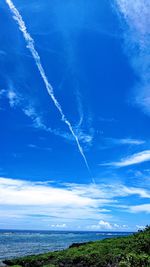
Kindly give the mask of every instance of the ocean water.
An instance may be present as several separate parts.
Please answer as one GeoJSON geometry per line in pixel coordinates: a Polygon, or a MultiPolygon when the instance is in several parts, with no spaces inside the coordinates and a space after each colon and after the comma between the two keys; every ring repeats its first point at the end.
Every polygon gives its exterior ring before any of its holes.
{"type": "Polygon", "coordinates": [[[106,238],[121,236],[126,236],[132,233],[120,232],[65,232],[57,231],[59,232],[51,231],[8,231],[0,230],[0,261],[7,259],[28,255],[43,253],[51,251],[60,250],[64,249],[68,247],[73,243],[85,242],[99,240],[106,238]]]}

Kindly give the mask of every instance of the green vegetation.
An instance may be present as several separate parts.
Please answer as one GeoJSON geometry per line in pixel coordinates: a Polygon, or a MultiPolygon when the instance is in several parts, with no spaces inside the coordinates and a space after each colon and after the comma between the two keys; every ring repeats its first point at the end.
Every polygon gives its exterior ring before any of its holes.
{"type": "Polygon", "coordinates": [[[101,241],[91,242],[84,244],[74,244],[69,248],[65,250],[61,251],[47,253],[42,255],[34,256],[30,256],[22,258],[6,261],[5,262],[8,266],[19,267],[82,267],[150,267],[150,226],[147,226],[146,229],[135,234],[125,237],[110,238],[101,241]]]}

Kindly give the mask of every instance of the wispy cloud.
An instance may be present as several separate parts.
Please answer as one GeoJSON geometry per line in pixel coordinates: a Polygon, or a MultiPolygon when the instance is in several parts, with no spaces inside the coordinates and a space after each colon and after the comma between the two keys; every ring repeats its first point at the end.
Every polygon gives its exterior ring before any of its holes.
{"type": "Polygon", "coordinates": [[[20,103],[21,101],[21,97],[14,89],[12,85],[13,84],[9,84],[9,88],[7,90],[5,89],[0,90],[0,98],[7,98],[9,103],[10,107],[13,108],[17,107],[20,103]]]}
{"type": "Polygon", "coordinates": [[[89,132],[87,132],[81,128],[77,127],[79,128],[75,127],[75,131],[80,141],[88,146],[92,145],[93,140],[94,136],[94,131],[92,127],[91,129],[90,127],[89,132]]]}
{"type": "Polygon", "coordinates": [[[112,162],[101,164],[99,165],[108,166],[120,167],[124,167],[128,166],[142,163],[148,161],[150,161],[150,150],[146,150],[142,151],[138,153],[136,153],[120,160],[121,161],[116,162],[112,162]]]}
{"type": "Polygon", "coordinates": [[[150,203],[146,204],[144,204],[132,206],[129,208],[130,211],[134,213],[145,212],[146,213],[150,213],[150,203]]]}
{"type": "MultiPolygon", "coordinates": [[[[23,96],[19,95],[17,91],[13,87],[11,82],[11,86],[10,83],[7,90],[2,89],[0,92],[0,98],[4,97],[8,99],[9,104],[11,108],[20,108],[25,115],[31,119],[32,123],[32,125],[34,128],[42,130],[54,135],[62,138],[69,142],[73,143],[74,139],[71,133],[66,132],[62,131],[59,129],[53,129],[45,124],[43,116],[43,114],[39,114],[34,106],[30,104],[27,104],[23,96]]],[[[89,147],[92,144],[94,132],[91,128],[89,133],[88,133],[80,128],[81,127],[74,126],[74,130],[79,139],[81,143],[89,147]]]]}
{"type": "Polygon", "coordinates": [[[127,138],[105,138],[104,141],[105,139],[106,143],[116,145],[141,145],[146,143],[146,141],[144,140],[139,139],[127,138]]]}
{"type": "Polygon", "coordinates": [[[74,130],[80,141],[87,145],[87,147],[92,145],[92,143],[94,136],[94,129],[91,124],[92,124],[92,118],[89,114],[85,116],[83,110],[83,106],[81,97],[80,93],[78,89],[76,89],[76,95],[78,111],[79,115],[79,119],[78,123],[74,126],[74,130]],[[87,125],[88,131],[84,129],[85,120],[87,125]]]}
{"type": "Polygon", "coordinates": [[[149,87],[150,79],[149,75],[150,63],[150,37],[149,33],[150,25],[150,15],[149,17],[150,9],[150,0],[136,0],[132,1],[124,0],[116,0],[117,9],[121,15],[121,18],[124,20],[125,24],[124,23],[125,50],[133,67],[133,68],[139,77],[139,81],[136,85],[135,96],[135,102],[142,107],[144,111],[150,114],[150,94],[149,87]]]}
{"type": "Polygon", "coordinates": [[[34,127],[37,128],[42,129],[40,130],[45,130],[47,131],[48,129],[46,125],[44,123],[40,115],[38,115],[38,114],[35,109],[35,108],[30,105],[29,106],[23,107],[22,106],[22,110],[26,116],[27,116],[32,120],[33,124],[34,127]]]}
{"type": "Polygon", "coordinates": [[[12,89],[10,89],[9,91],[8,89],[7,96],[7,97],[9,101],[10,106],[13,107],[17,106],[20,101],[20,99],[17,93],[12,89]]]}
{"type": "Polygon", "coordinates": [[[142,198],[150,198],[150,191],[146,190],[142,188],[130,187],[123,186],[123,190],[125,194],[130,195],[138,195],[142,198]]]}
{"type": "Polygon", "coordinates": [[[35,149],[35,150],[39,150],[52,151],[51,147],[44,147],[38,146],[34,144],[28,144],[28,148],[35,149]]]}
{"type": "Polygon", "coordinates": [[[77,125],[78,128],[81,127],[81,126],[83,122],[84,117],[83,108],[82,104],[81,97],[79,90],[76,91],[76,96],[78,109],[79,117],[79,121],[77,125]]]}
{"type": "Polygon", "coordinates": [[[137,139],[125,138],[127,139],[122,139],[118,140],[120,144],[124,144],[135,145],[140,145],[146,143],[144,142],[146,141],[137,139]]]}
{"type": "Polygon", "coordinates": [[[71,188],[71,190],[73,190],[77,193],[82,195],[94,197],[96,199],[102,198],[107,199],[111,199],[119,197],[126,197],[134,195],[140,196],[138,197],[143,198],[150,198],[150,191],[143,189],[145,188],[127,186],[123,184],[119,183],[115,184],[97,184],[96,186],[91,184],[87,185],[69,184],[67,184],[67,187],[71,188]],[[86,190],[85,188],[86,186],[86,190]]]}
{"type": "MultiPolygon", "coordinates": [[[[33,126],[40,129],[48,132],[55,135],[65,139],[66,140],[70,142],[74,142],[74,138],[73,137],[70,133],[62,131],[59,129],[53,129],[45,124],[43,121],[42,117],[38,115],[36,111],[32,106],[27,106],[29,107],[22,108],[23,111],[25,115],[29,117],[33,122],[33,126]]],[[[89,134],[85,132],[78,128],[77,130],[76,126],[74,130],[78,138],[82,144],[91,145],[93,138],[93,133],[89,133],[89,134]]]]}
{"type": "Polygon", "coordinates": [[[6,0],[6,4],[7,3],[9,8],[13,15],[13,18],[17,23],[21,32],[22,32],[24,38],[26,43],[27,43],[27,47],[29,50],[33,58],[38,69],[40,75],[44,83],[46,90],[54,105],[59,113],[61,117],[61,120],[66,124],[76,143],[79,151],[84,161],[88,171],[91,177],[91,174],[88,162],[84,152],[77,135],[76,135],[72,126],[70,122],[65,115],[61,106],[56,97],[54,93],[54,90],[52,86],[49,82],[44,69],[42,65],[40,56],[38,53],[38,52],[35,47],[34,40],[31,36],[27,29],[24,21],[22,17],[17,9],[11,0],[6,0]]]}

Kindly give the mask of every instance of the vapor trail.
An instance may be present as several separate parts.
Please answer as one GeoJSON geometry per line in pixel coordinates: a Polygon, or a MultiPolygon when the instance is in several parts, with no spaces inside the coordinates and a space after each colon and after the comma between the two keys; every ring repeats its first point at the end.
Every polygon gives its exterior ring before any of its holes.
{"type": "Polygon", "coordinates": [[[28,32],[24,21],[23,20],[23,19],[19,12],[11,0],[5,0],[9,7],[13,15],[14,20],[16,20],[19,26],[19,28],[23,34],[25,40],[27,44],[27,47],[30,51],[34,59],[36,64],[44,83],[48,93],[52,100],[55,106],[59,112],[61,116],[62,121],[67,125],[76,142],[78,148],[81,155],[82,156],[87,168],[90,175],[91,177],[91,172],[85,155],[81,146],[78,138],[75,133],[71,124],[64,114],[61,106],[56,98],[54,94],[53,88],[49,82],[44,69],[42,65],[40,57],[38,53],[35,48],[34,44],[34,40],[28,32]]]}

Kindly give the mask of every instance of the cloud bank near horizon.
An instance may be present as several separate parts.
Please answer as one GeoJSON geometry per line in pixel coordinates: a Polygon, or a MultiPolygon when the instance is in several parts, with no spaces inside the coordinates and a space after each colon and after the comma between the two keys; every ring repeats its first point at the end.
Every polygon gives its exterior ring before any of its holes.
{"type": "Polygon", "coordinates": [[[124,223],[118,225],[117,218],[113,216],[111,211],[113,207],[119,211],[131,213],[150,212],[149,207],[149,203],[142,204],[138,206],[126,205],[126,197],[132,196],[145,200],[150,199],[150,192],[144,188],[136,187],[131,187],[121,184],[116,185],[108,184],[101,184],[95,185],[91,184],[87,185],[83,184],[66,184],[64,183],[56,185],[53,181],[48,181],[46,182],[22,180],[0,177],[0,202],[1,206],[0,213],[2,221],[6,221],[10,218],[16,222],[23,219],[34,221],[35,218],[45,222],[56,227],[62,225],[70,225],[70,222],[74,222],[79,225],[92,230],[105,229],[111,230],[120,229],[124,229],[124,223]],[[119,199],[124,199],[123,203],[119,199]]]}

